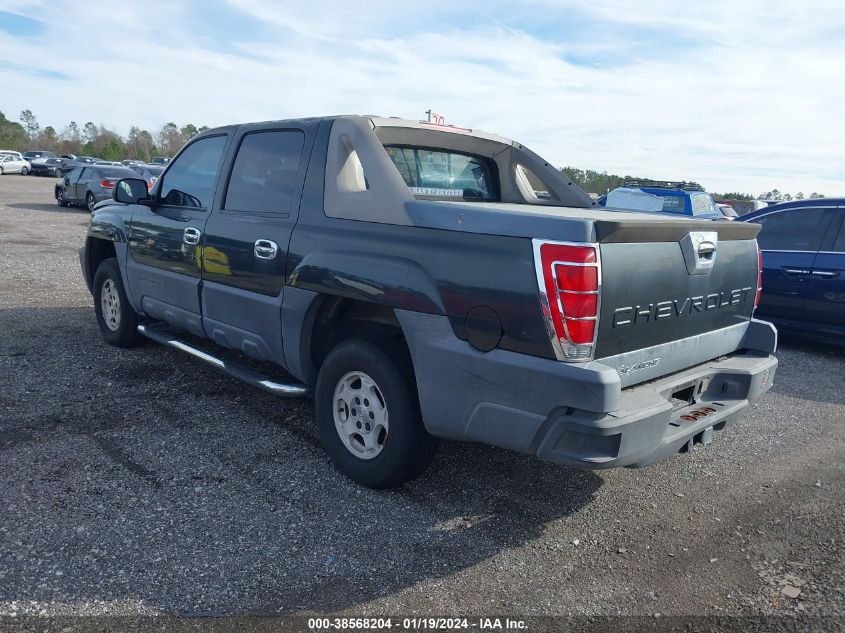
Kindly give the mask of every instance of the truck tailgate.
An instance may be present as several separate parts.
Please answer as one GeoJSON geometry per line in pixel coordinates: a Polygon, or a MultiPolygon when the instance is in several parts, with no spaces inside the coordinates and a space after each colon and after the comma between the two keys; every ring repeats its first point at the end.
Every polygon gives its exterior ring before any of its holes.
{"type": "Polygon", "coordinates": [[[656,230],[653,224],[640,230],[635,224],[623,222],[609,226],[597,222],[596,231],[601,257],[601,302],[594,359],[613,365],[630,385],[674,370],[673,356],[685,355],[685,364],[703,361],[734,350],[752,316],[757,288],[758,255],[755,239],[759,226],[751,224],[680,222],[656,230]]]}

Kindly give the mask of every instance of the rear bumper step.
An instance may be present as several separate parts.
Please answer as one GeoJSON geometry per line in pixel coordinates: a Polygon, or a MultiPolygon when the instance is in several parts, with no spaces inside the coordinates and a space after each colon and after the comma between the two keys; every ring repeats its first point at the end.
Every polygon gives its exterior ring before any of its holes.
{"type": "Polygon", "coordinates": [[[274,394],[285,397],[304,397],[310,394],[309,386],[299,382],[281,383],[269,379],[242,365],[219,358],[179,340],[172,334],[157,329],[153,326],[141,324],[137,328],[138,332],[148,338],[158,343],[184,352],[246,383],[274,394]]]}

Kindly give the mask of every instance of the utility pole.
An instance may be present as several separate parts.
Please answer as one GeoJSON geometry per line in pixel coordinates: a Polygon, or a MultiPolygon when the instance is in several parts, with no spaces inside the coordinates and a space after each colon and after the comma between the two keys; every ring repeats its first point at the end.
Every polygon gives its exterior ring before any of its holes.
{"type": "Polygon", "coordinates": [[[432,111],[433,110],[429,109],[424,112],[427,114],[427,120],[430,124],[431,120],[432,111]]]}

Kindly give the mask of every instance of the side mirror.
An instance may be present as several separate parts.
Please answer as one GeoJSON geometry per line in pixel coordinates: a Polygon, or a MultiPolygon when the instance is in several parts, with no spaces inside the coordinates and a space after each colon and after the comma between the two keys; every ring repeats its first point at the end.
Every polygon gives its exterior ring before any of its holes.
{"type": "Polygon", "coordinates": [[[140,204],[151,199],[148,193],[147,184],[144,180],[135,178],[125,178],[118,181],[115,186],[113,192],[113,199],[118,202],[129,204],[140,204]]]}

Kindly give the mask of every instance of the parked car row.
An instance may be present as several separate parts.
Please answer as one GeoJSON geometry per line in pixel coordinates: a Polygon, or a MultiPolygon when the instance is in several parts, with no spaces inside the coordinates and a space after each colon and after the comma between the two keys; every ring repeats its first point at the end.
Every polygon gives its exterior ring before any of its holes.
{"type": "Polygon", "coordinates": [[[97,157],[68,154],[57,156],[54,152],[46,150],[30,150],[22,153],[17,151],[0,149],[0,163],[3,163],[0,174],[17,173],[25,175],[29,174],[41,176],[63,176],[69,173],[77,167],[89,165],[135,167],[144,167],[137,172],[143,176],[148,183],[153,184],[164,167],[171,159],[164,157],[153,157],[148,165],[145,161],[130,159],[126,159],[122,161],[108,161],[97,157]]]}

